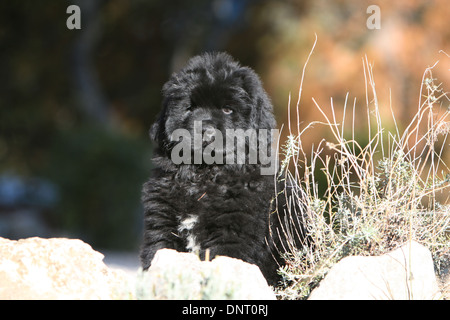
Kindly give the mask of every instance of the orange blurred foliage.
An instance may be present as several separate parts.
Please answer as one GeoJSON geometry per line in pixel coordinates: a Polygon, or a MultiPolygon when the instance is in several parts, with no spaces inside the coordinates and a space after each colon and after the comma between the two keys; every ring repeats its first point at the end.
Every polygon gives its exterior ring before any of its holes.
{"type": "MultiPolygon", "coordinates": [[[[404,129],[417,111],[420,102],[419,97],[424,70],[439,61],[433,72],[436,84],[442,83],[441,88],[449,90],[450,86],[450,31],[448,20],[450,16],[450,6],[447,0],[404,0],[392,2],[382,1],[350,1],[346,0],[330,1],[321,0],[308,2],[291,0],[287,2],[271,2],[252,13],[255,22],[266,26],[267,33],[262,36],[258,43],[259,65],[265,85],[273,99],[279,119],[287,120],[288,100],[291,93],[291,110],[295,108],[302,69],[317,33],[318,41],[307,67],[300,106],[300,120],[305,124],[315,120],[324,120],[312,102],[313,97],[322,108],[329,111],[331,97],[338,117],[342,114],[343,106],[348,92],[347,106],[351,112],[355,99],[356,116],[355,130],[364,130],[367,124],[366,103],[366,86],[362,62],[365,56],[372,65],[381,115],[388,130],[392,129],[393,125],[390,107],[392,107],[400,129],[404,129]],[[381,29],[369,30],[365,24],[370,15],[366,13],[367,7],[374,4],[380,7],[381,29]]],[[[303,137],[303,144],[310,145],[326,135],[326,128],[318,129],[316,134],[303,137]]],[[[448,108],[448,100],[441,99],[442,108],[448,108]]],[[[373,97],[369,93],[369,103],[373,97]]]]}

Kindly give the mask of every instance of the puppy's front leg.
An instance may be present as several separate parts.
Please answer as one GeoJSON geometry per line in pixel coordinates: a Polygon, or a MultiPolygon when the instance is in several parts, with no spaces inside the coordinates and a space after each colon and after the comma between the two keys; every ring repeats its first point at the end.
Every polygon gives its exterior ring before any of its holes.
{"type": "Polygon", "coordinates": [[[143,198],[145,219],[144,234],[144,239],[140,255],[142,266],[144,270],[148,269],[155,254],[160,249],[167,248],[169,249],[182,250],[182,242],[177,233],[177,228],[178,222],[176,218],[176,213],[169,203],[160,197],[161,196],[154,192],[154,188],[150,182],[144,186],[143,198]]]}

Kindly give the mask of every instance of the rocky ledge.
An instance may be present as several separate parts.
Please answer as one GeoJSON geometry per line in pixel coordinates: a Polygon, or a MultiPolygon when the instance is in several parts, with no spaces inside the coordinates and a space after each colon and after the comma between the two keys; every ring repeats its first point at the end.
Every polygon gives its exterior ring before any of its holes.
{"type": "Polygon", "coordinates": [[[0,238],[0,299],[263,299],[276,299],[274,294],[257,266],[227,257],[218,257],[212,261],[200,261],[196,255],[188,253],[180,253],[173,250],[165,249],[158,251],[151,268],[146,272],[137,271],[134,276],[120,270],[108,268],[103,261],[103,255],[81,240],[60,238],[44,239],[35,237],[16,241],[0,238]]]}
{"type": "MultiPolygon", "coordinates": [[[[240,260],[227,257],[217,257],[211,261],[200,261],[196,255],[167,249],[158,251],[150,269],[146,272],[137,271],[135,275],[107,267],[103,261],[103,255],[81,240],[58,238],[49,239],[31,238],[16,241],[0,238],[0,299],[255,299],[264,300],[275,299],[275,295],[268,285],[258,267],[240,260]]],[[[450,278],[436,280],[430,252],[419,243],[412,241],[386,255],[375,257],[348,257],[343,259],[331,269],[325,278],[311,294],[309,299],[449,299],[450,278]]]]}

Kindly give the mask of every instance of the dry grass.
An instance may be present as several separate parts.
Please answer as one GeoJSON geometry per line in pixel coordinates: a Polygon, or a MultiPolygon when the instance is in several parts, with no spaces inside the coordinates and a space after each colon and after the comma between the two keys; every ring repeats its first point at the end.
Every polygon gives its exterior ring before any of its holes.
{"type": "MultiPolygon", "coordinates": [[[[402,132],[397,124],[393,109],[390,123],[394,123],[393,133],[386,130],[380,113],[372,68],[366,57],[363,62],[366,85],[367,137],[360,140],[355,131],[356,100],[350,108],[346,98],[343,118],[338,121],[332,99],[328,114],[313,98],[314,103],[323,116],[324,121],[311,123],[300,129],[299,114],[302,86],[301,84],[296,109],[296,121],[289,120],[289,136],[282,148],[283,161],[281,170],[287,178],[297,182],[296,190],[288,201],[296,201],[302,204],[303,212],[295,212],[293,216],[305,226],[309,244],[298,250],[291,242],[286,257],[287,265],[279,270],[286,282],[276,293],[283,299],[304,299],[336,262],[348,255],[381,255],[396,248],[412,238],[422,243],[431,250],[437,272],[449,264],[450,230],[450,207],[449,202],[450,170],[443,160],[444,147],[450,143],[447,139],[450,132],[450,116],[449,97],[432,76],[436,64],[424,72],[417,113],[410,123],[402,132]],[[303,149],[301,137],[318,125],[326,125],[333,137],[332,141],[323,140],[309,153],[303,149]],[[318,175],[325,175],[327,186],[325,194],[319,194],[318,175]],[[291,122],[296,123],[296,128],[291,127],[291,122]],[[362,146],[361,140],[369,141],[362,146]]],[[[292,222],[285,224],[281,233],[288,239],[292,239],[294,231],[292,222]]]]}

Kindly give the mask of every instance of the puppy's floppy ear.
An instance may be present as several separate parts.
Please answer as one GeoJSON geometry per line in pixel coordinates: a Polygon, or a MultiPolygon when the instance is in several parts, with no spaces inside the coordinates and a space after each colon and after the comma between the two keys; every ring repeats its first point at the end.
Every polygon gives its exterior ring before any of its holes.
{"type": "Polygon", "coordinates": [[[149,130],[149,135],[151,140],[156,142],[158,140],[159,124],[159,119],[154,123],[152,124],[149,130]]]}
{"type": "Polygon", "coordinates": [[[246,67],[242,67],[236,72],[243,81],[242,87],[248,94],[253,103],[255,109],[252,116],[252,122],[258,124],[259,129],[271,129],[276,127],[276,122],[273,113],[273,107],[270,99],[267,94],[263,88],[262,83],[259,77],[251,68],[246,67]]]}
{"type": "Polygon", "coordinates": [[[151,126],[149,130],[149,135],[151,140],[159,143],[161,138],[161,130],[164,130],[164,126],[165,110],[166,108],[164,104],[162,110],[157,116],[155,121],[151,126]]]}

